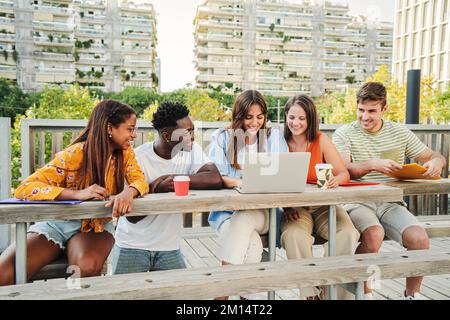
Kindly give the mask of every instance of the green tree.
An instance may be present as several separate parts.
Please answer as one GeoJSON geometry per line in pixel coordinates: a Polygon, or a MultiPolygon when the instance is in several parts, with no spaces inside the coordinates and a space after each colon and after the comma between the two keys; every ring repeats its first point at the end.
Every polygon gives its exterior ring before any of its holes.
{"type": "Polygon", "coordinates": [[[144,109],[146,109],[151,103],[160,99],[159,95],[156,91],[152,89],[148,89],[132,87],[126,87],[122,92],[115,94],[111,95],[110,98],[119,100],[129,105],[134,108],[138,115],[141,115],[144,109]]]}
{"type": "MultiPolygon", "coordinates": [[[[87,119],[91,113],[92,109],[99,101],[97,98],[93,98],[89,93],[88,89],[76,85],[67,90],[64,90],[57,86],[46,88],[40,93],[40,99],[39,104],[32,105],[25,114],[15,118],[14,127],[11,133],[12,178],[12,183],[13,187],[17,187],[21,174],[20,170],[21,166],[20,122],[23,119],[35,119],[39,118],[46,119],[87,119]]],[[[45,148],[46,158],[49,159],[51,152],[50,148],[51,142],[51,135],[47,133],[45,139],[45,148]]],[[[66,133],[63,138],[64,147],[68,145],[72,138],[70,133],[66,133]]]]}
{"type": "Polygon", "coordinates": [[[0,117],[9,117],[14,123],[14,119],[21,114],[24,114],[27,108],[33,104],[38,102],[38,94],[31,93],[29,94],[23,92],[20,87],[16,85],[11,83],[11,81],[4,78],[0,78],[0,117]]]}

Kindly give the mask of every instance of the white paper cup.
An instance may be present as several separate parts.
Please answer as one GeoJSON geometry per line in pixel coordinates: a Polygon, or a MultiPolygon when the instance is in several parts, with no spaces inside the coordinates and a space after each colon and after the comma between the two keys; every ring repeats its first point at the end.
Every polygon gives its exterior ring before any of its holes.
{"type": "Polygon", "coordinates": [[[322,189],[328,189],[328,183],[333,175],[332,171],[333,167],[331,164],[323,163],[319,164],[315,165],[317,180],[317,186],[322,189]]]}

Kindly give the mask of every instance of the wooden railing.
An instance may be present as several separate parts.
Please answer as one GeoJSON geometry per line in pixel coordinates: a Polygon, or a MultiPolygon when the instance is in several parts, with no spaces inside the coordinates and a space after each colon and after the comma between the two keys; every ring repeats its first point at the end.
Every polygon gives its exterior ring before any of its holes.
{"type": "MultiPolygon", "coordinates": [[[[0,118],[0,199],[6,198],[10,197],[11,189],[11,170],[10,129],[10,125],[11,123],[10,118],[0,118]]],[[[10,225],[0,225],[0,253],[9,245],[10,239],[10,225]]]]}
{"type": "MultiPolygon", "coordinates": [[[[61,151],[87,124],[87,120],[66,120],[44,119],[29,119],[21,121],[22,174],[22,178],[28,176],[35,170],[51,160],[55,153],[61,151]],[[46,154],[44,146],[49,146],[51,151],[46,154]]],[[[450,126],[426,125],[407,125],[425,144],[444,155],[448,162],[450,158],[449,150],[450,140],[450,126]]],[[[407,199],[410,209],[417,215],[448,214],[448,194],[444,195],[416,196],[407,199]]],[[[226,127],[227,122],[195,122],[196,130],[196,141],[201,144],[207,154],[211,135],[217,128],[226,127]]],[[[150,121],[138,121],[138,136],[135,142],[135,147],[152,140],[157,135],[150,121]]],[[[340,125],[326,125],[322,124],[320,130],[331,136],[340,125]]],[[[192,227],[192,214],[186,214],[184,220],[184,227],[192,227]]],[[[201,226],[208,226],[207,213],[203,213],[201,219],[201,226]]],[[[448,177],[449,172],[448,167],[443,171],[442,177],[448,177]]],[[[270,126],[277,126],[277,123],[270,126]]]]}

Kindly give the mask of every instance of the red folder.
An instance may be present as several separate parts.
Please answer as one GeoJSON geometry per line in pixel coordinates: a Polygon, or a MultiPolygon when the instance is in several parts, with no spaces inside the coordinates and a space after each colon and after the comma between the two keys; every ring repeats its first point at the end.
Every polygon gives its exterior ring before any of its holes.
{"type": "MultiPolygon", "coordinates": [[[[359,181],[350,181],[348,182],[347,182],[339,184],[339,186],[345,187],[358,186],[363,186],[378,185],[381,183],[377,182],[359,181]]],[[[318,181],[314,180],[308,180],[307,183],[316,185],[318,181]]]]}

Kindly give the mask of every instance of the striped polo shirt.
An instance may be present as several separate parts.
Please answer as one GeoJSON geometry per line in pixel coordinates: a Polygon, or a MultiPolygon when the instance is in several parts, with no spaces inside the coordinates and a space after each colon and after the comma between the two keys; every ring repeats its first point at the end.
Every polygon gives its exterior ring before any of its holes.
{"type": "MultiPolygon", "coordinates": [[[[351,155],[352,162],[356,163],[363,162],[373,159],[390,159],[395,161],[400,164],[405,164],[405,156],[411,159],[415,159],[426,150],[427,146],[420,141],[416,135],[403,124],[387,121],[384,119],[382,129],[375,133],[368,132],[361,127],[358,121],[343,126],[337,129],[334,134],[332,140],[339,152],[351,155]]],[[[385,181],[392,179],[379,172],[371,172],[360,178],[363,181],[385,181]]]]}

